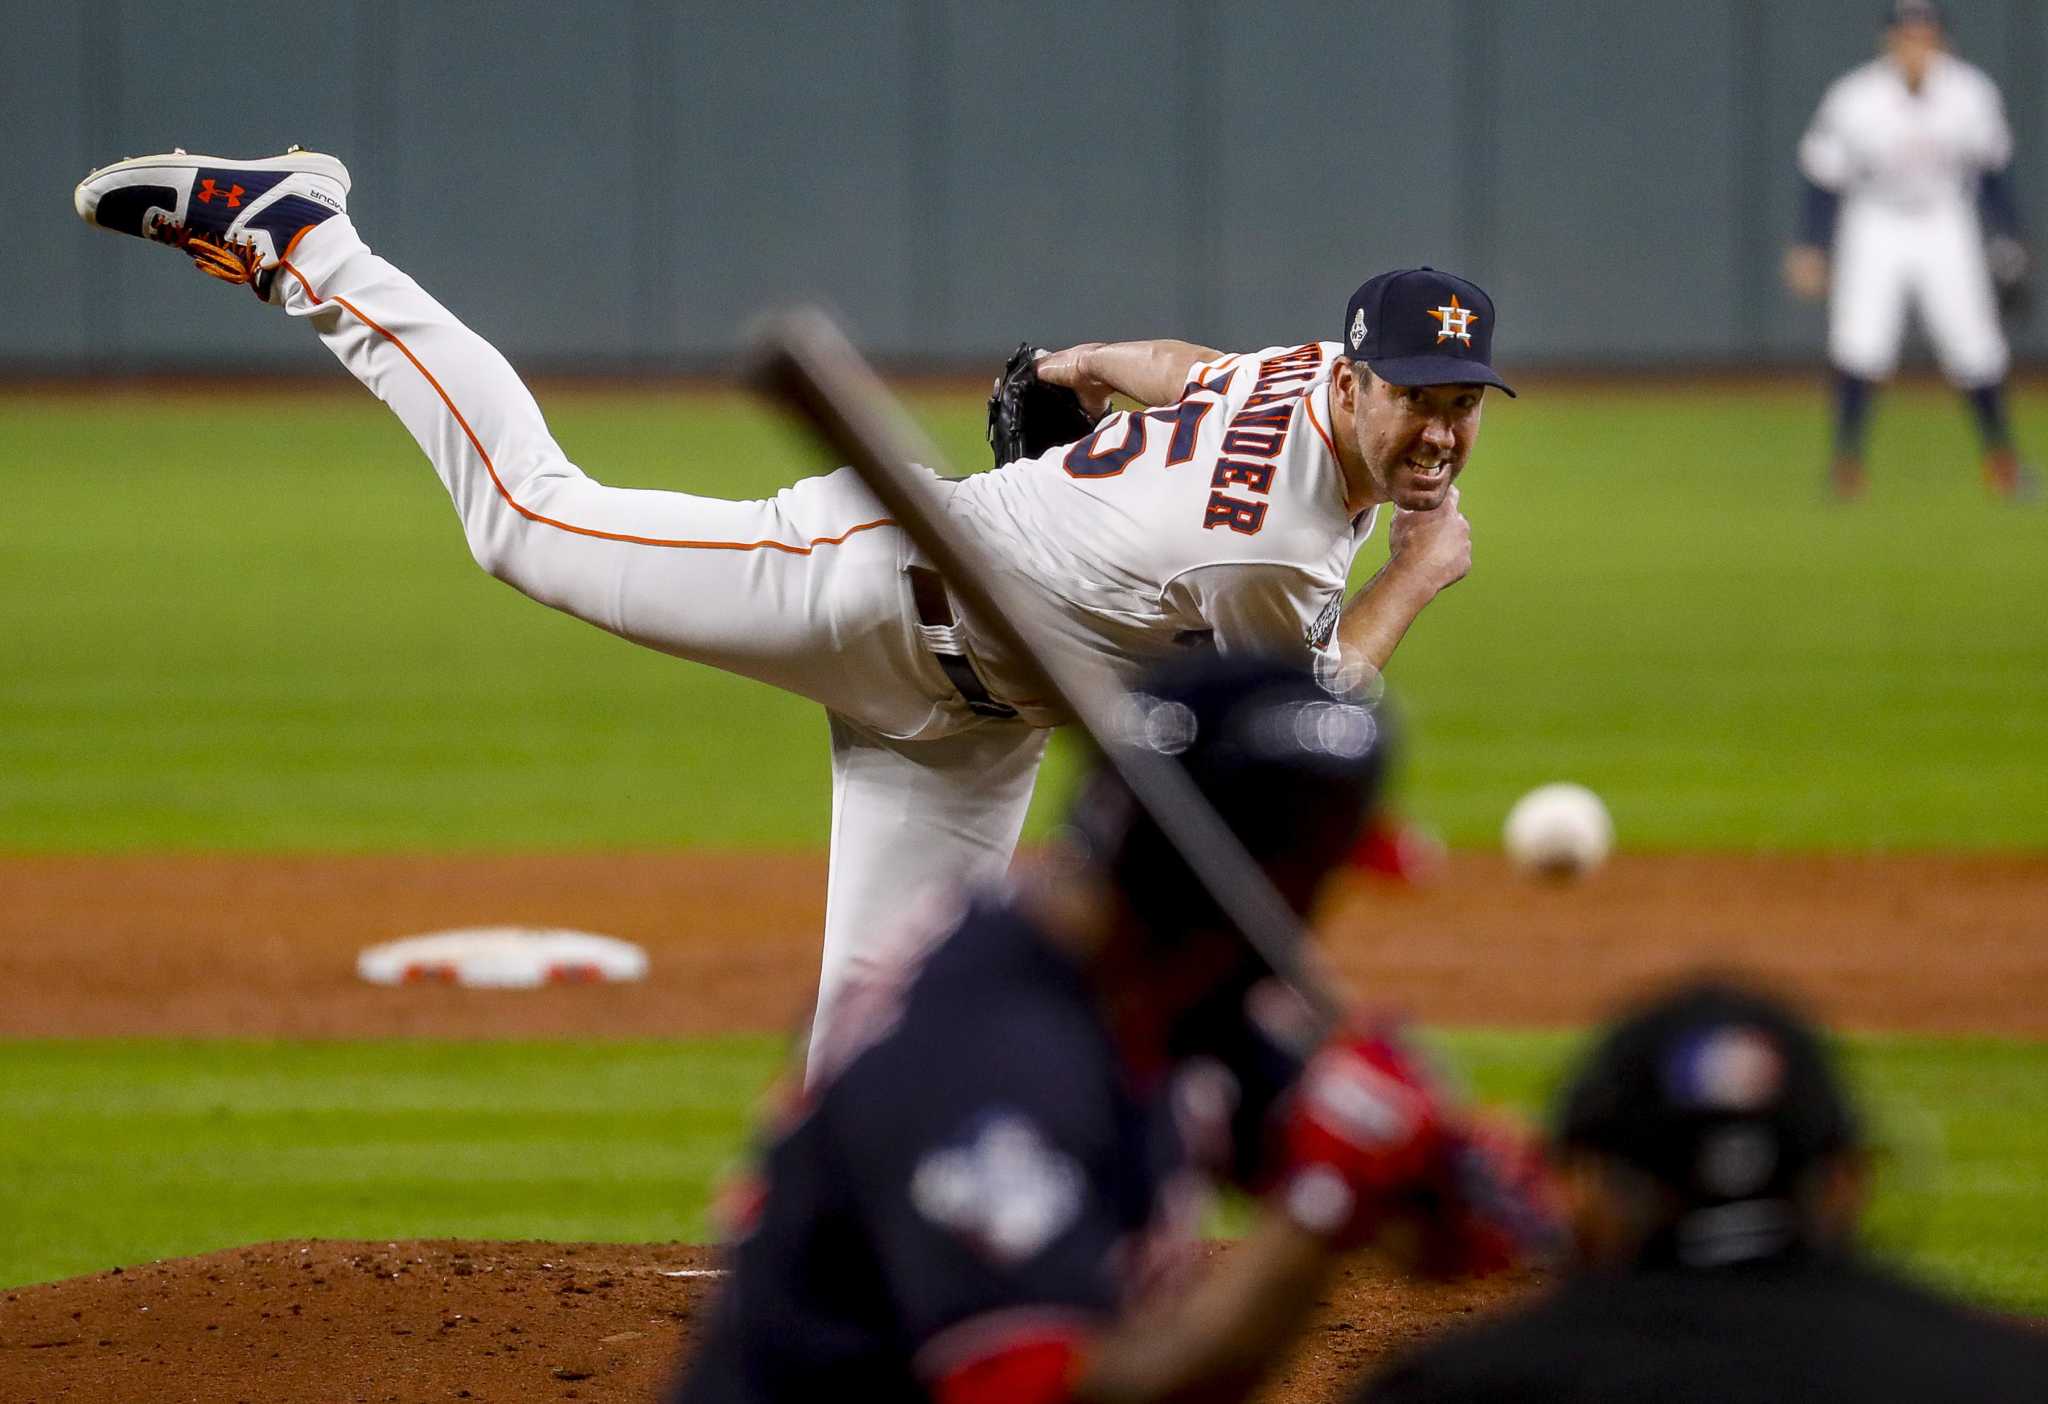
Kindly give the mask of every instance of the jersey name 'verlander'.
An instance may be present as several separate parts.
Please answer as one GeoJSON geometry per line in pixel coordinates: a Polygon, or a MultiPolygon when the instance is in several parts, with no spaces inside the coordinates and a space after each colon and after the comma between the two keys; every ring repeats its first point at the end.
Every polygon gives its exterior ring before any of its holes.
{"type": "MultiPolygon", "coordinates": [[[[1221,358],[1195,367],[1180,399],[1171,405],[1111,414],[1083,441],[958,483],[948,510],[990,552],[1009,598],[1028,601],[1052,648],[1130,678],[1192,636],[1209,635],[1223,652],[1300,651],[1328,646],[1353,558],[1372,531],[1374,512],[1352,517],[1330,430],[1329,383],[1338,343],[1313,343],[1221,358]]],[[[1003,657],[978,648],[990,685],[1037,721],[1003,657]]]]}

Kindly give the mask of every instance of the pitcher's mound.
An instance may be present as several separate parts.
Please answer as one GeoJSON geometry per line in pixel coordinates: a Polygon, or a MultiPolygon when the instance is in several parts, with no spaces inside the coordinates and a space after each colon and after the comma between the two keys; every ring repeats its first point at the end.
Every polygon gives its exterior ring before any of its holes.
{"type": "MultiPolygon", "coordinates": [[[[0,1292],[0,1372],[13,1398],[144,1399],[166,1394],[220,1401],[294,1399],[382,1401],[518,1400],[647,1401],[657,1398],[703,1327],[706,1306],[720,1283],[714,1250],[688,1245],[296,1241],[264,1244],[0,1292]]],[[[1524,1282],[1427,1288],[1403,1283],[1358,1264],[1333,1281],[1315,1328],[1263,1397],[1292,1404],[1339,1399],[1358,1372],[1387,1351],[1515,1293],[1524,1282]]]]}

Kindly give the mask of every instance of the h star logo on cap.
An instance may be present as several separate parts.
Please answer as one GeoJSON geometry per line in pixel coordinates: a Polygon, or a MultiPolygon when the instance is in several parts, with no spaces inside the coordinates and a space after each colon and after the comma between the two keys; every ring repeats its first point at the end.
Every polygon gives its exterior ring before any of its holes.
{"type": "Polygon", "coordinates": [[[1475,311],[1460,306],[1457,295],[1453,293],[1447,305],[1428,310],[1428,315],[1437,320],[1441,328],[1436,339],[1438,345],[1454,336],[1469,347],[1471,341],[1470,325],[1477,320],[1475,311]]]}
{"type": "Polygon", "coordinates": [[[1367,327],[1362,307],[1355,310],[1354,316],[1349,331],[1349,339],[1352,350],[1356,351],[1361,347],[1367,333],[1367,327]]]}

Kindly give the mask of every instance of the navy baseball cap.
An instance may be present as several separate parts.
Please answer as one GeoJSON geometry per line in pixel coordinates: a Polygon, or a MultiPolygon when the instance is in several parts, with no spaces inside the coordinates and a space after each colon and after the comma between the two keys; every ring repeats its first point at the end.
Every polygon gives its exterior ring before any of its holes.
{"type": "Polygon", "coordinates": [[[1939,29],[1945,29],[1944,17],[1940,6],[1932,0],[1895,0],[1886,7],[1885,27],[1890,28],[1912,23],[1927,24],[1939,29]]]}
{"type": "Polygon", "coordinates": [[[1489,364],[1496,310],[1485,291],[1467,280],[1425,266],[1379,274],[1356,290],[1347,305],[1343,342],[1351,359],[1365,363],[1377,377],[1399,386],[1463,385],[1472,384],[1496,386],[1512,397],[1516,394],[1489,364]]]}

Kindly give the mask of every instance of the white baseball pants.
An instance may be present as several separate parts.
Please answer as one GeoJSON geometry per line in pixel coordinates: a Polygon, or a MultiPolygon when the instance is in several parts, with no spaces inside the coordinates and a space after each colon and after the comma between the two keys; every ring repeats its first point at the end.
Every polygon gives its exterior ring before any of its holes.
{"type": "Polygon", "coordinates": [[[1016,844],[1046,741],[1043,729],[972,715],[920,640],[905,570],[912,548],[849,468],[804,480],[763,501],[736,501],[606,486],[587,477],[556,445],[533,398],[500,354],[361,240],[346,216],[317,225],[295,246],[272,295],[293,316],[306,318],[343,365],[394,411],[427,455],[455,504],[471,551],[482,568],[536,600],[654,649],[754,678],[822,703],[831,713],[833,817],[819,1012],[820,1035],[840,986],[880,958],[922,885],[1001,876],[1016,844]]]}
{"type": "Polygon", "coordinates": [[[1994,385],[2006,376],[2010,355],[2000,324],[1980,227],[1973,211],[1958,203],[1907,212],[1855,199],[1845,203],[1835,241],[1829,333],[1830,358],[1838,369],[1866,380],[1889,378],[1898,364],[1909,308],[1916,310],[1948,379],[1965,389],[1994,385]]]}

